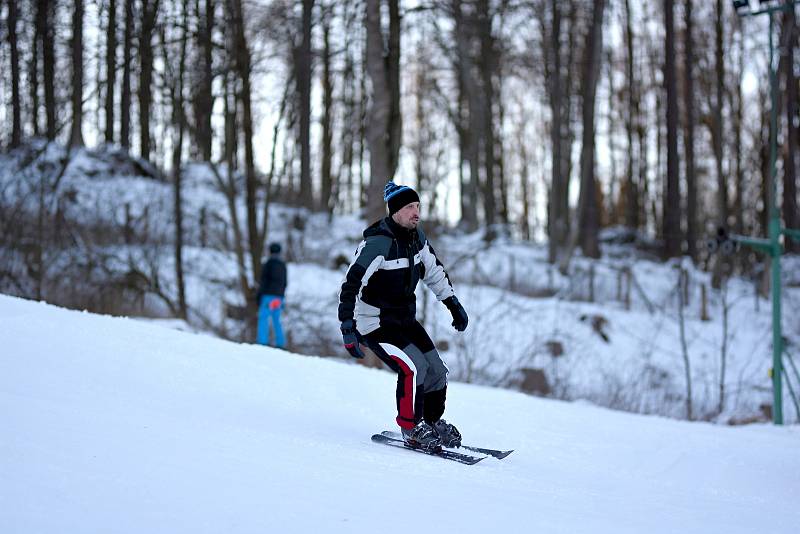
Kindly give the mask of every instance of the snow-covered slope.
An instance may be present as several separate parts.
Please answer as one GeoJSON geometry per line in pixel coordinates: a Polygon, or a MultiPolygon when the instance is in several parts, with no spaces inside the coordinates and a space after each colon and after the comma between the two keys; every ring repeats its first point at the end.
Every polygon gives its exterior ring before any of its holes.
{"type": "Polygon", "coordinates": [[[392,424],[394,377],[387,372],[171,330],[143,322],[81,313],[0,295],[0,533],[23,533],[382,532],[445,532],[738,533],[795,533],[800,520],[796,499],[800,491],[800,429],[763,426],[732,428],[625,414],[585,405],[537,399],[508,391],[451,383],[448,414],[471,443],[517,449],[511,457],[467,466],[370,443],[369,434],[392,424]]]}

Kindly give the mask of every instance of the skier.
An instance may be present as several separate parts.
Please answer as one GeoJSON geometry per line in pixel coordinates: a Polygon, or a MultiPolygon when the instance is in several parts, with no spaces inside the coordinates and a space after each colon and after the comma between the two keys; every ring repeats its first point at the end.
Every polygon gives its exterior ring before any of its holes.
{"type": "Polygon", "coordinates": [[[280,320],[281,311],[283,307],[285,290],[287,283],[287,274],[286,265],[280,257],[281,247],[279,243],[272,243],[269,248],[270,257],[262,266],[260,283],[257,298],[259,305],[257,343],[267,346],[269,338],[269,325],[271,321],[274,334],[274,346],[278,348],[285,348],[285,340],[280,320]]]}
{"type": "Polygon", "coordinates": [[[372,224],[363,233],[364,239],[359,246],[341,287],[338,312],[345,349],[356,359],[365,356],[359,345],[363,342],[391,369],[398,374],[397,397],[397,422],[407,445],[428,450],[461,446],[461,436],[456,427],[441,418],[445,409],[448,369],[422,325],[415,320],[416,305],[415,288],[421,278],[451,313],[455,329],[460,332],[467,328],[468,316],[456,297],[448,276],[423,232],[418,227],[420,216],[420,205],[418,193],[409,187],[397,185],[390,181],[385,187],[384,198],[388,205],[389,216],[372,224]]]}

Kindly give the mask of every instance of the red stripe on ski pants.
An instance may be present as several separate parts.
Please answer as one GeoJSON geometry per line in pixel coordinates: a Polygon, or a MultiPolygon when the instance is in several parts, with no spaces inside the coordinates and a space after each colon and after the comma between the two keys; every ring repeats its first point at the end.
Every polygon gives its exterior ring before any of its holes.
{"type": "Polygon", "coordinates": [[[394,361],[402,371],[398,377],[402,390],[402,396],[398,400],[398,414],[396,421],[401,428],[413,428],[415,419],[414,408],[414,396],[415,392],[414,379],[414,371],[409,367],[407,363],[395,355],[389,354],[393,361],[394,361]]]}

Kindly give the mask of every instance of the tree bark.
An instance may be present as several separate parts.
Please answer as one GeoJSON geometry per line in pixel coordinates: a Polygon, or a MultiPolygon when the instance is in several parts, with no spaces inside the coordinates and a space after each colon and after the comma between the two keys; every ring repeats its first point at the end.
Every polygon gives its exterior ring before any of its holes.
{"type": "Polygon", "coordinates": [[[125,149],[130,149],[130,111],[132,96],[131,85],[132,55],[132,44],[135,21],[135,17],[133,9],[134,5],[132,1],[125,1],[125,22],[123,44],[123,59],[122,90],[120,106],[120,143],[125,149]]]}
{"type": "Polygon", "coordinates": [[[311,173],[311,153],[310,140],[311,106],[312,51],[311,46],[313,0],[302,0],[301,32],[302,38],[300,46],[295,52],[296,76],[299,103],[299,142],[301,155],[300,198],[301,205],[310,209],[314,207],[311,173]]]}
{"type": "Polygon", "coordinates": [[[322,55],[323,69],[322,79],[323,95],[322,135],[321,158],[321,202],[325,211],[332,214],[335,204],[333,197],[332,156],[333,156],[332,145],[333,86],[331,67],[331,52],[330,39],[331,27],[328,16],[323,16],[323,51],[322,55]]]}
{"type": "Polygon", "coordinates": [[[202,13],[198,13],[199,24],[197,38],[199,47],[200,59],[198,85],[193,99],[195,132],[195,137],[197,145],[197,152],[203,161],[210,161],[212,156],[212,149],[213,133],[211,120],[214,103],[213,90],[214,75],[213,70],[213,42],[212,38],[215,21],[215,0],[206,0],[202,13]]]}
{"type": "Polygon", "coordinates": [[[83,146],[82,126],[83,110],[83,21],[84,6],[83,0],[74,0],[74,5],[71,46],[72,48],[72,123],[70,141],[70,147],[76,147],[83,146]]]}
{"type": "Polygon", "coordinates": [[[461,226],[469,232],[478,228],[478,194],[480,158],[479,152],[480,124],[476,124],[477,113],[474,102],[477,89],[477,83],[473,74],[473,62],[470,51],[470,29],[464,12],[462,0],[452,0],[452,13],[454,24],[454,38],[456,45],[455,63],[458,87],[458,102],[454,120],[459,137],[460,159],[459,172],[460,182],[461,226]],[[465,162],[469,170],[467,175],[464,171],[465,162]]]}
{"type": "Polygon", "coordinates": [[[242,0],[227,0],[232,25],[234,48],[230,53],[233,54],[237,73],[240,83],[240,99],[242,107],[242,121],[244,149],[245,179],[247,224],[251,269],[255,280],[259,280],[261,265],[261,258],[263,251],[263,243],[259,239],[256,207],[257,195],[257,179],[254,161],[253,138],[251,71],[251,59],[250,52],[244,29],[244,18],[242,0]]]}
{"type": "Polygon", "coordinates": [[[724,130],[723,115],[725,76],[724,51],[724,4],[723,0],[716,0],[715,34],[715,53],[716,93],[713,111],[713,147],[718,190],[718,225],[727,227],[727,220],[729,215],[727,185],[723,169],[723,135],[724,130]]]}
{"type": "Polygon", "coordinates": [[[114,123],[116,72],[117,34],[116,21],[117,11],[116,0],[109,0],[108,9],[108,15],[106,33],[106,81],[105,110],[105,141],[108,143],[114,143],[114,123]]]}
{"type": "Polygon", "coordinates": [[[550,136],[552,154],[550,195],[548,201],[548,258],[550,263],[555,263],[558,258],[558,252],[566,240],[566,214],[561,211],[561,199],[564,195],[564,179],[561,164],[562,156],[561,152],[562,148],[561,136],[562,132],[562,98],[561,33],[562,21],[559,0],[551,0],[552,20],[549,37],[546,64],[548,83],[548,94],[551,113],[550,136]]]}
{"type": "Polygon", "coordinates": [[[152,93],[151,89],[153,70],[153,60],[152,37],[155,27],[160,0],[142,0],[142,20],[139,37],[139,52],[140,64],[138,96],[139,104],[140,148],[140,156],[146,160],[150,158],[151,149],[150,120],[150,110],[152,102],[152,93]]]}
{"type": "Polygon", "coordinates": [[[12,113],[13,117],[10,147],[14,148],[20,145],[22,135],[21,114],[20,79],[19,56],[17,44],[17,24],[18,12],[16,0],[9,1],[8,16],[8,38],[10,50],[10,65],[12,97],[12,113]]]}
{"type": "Polygon", "coordinates": [[[173,206],[175,218],[175,241],[174,245],[176,282],[178,295],[178,312],[181,319],[186,319],[188,314],[185,287],[183,257],[183,247],[184,243],[183,234],[182,187],[182,156],[185,124],[184,101],[183,96],[187,45],[188,5],[188,0],[183,0],[182,4],[183,18],[183,26],[178,69],[178,77],[172,89],[173,123],[176,133],[176,137],[173,147],[172,162],[174,202],[173,206]]]}
{"type": "Polygon", "coordinates": [[[34,29],[34,34],[31,45],[31,51],[29,67],[29,90],[31,105],[31,122],[33,135],[38,137],[41,132],[39,121],[40,102],[39,97],[39,57],[41,49],[41,43],[43,39],[45,23],[45,11],[46,5],[41,2],[37,2],[34,29]]]}
{"type": "MultiPolygon", "coordinates": [[[[626,127],[628,152],[627,157],[626,182],[624,200],[625,198],[625,223],[628,228],[638,229],[641,223],[639,215],[640,211],[638,176],[639,170],[634,156],[635,152],[634,134],[640,121],[639,112],[638,84],[635,78],[634,67],[634,42],[632,16],[630,5],[630,0],[625,0],[625,14],[626,64],[627,90],[628,104],[626,127]]],[[[642,158],[643,154],[639,152],[638,157],[642,158]]]]}
{"type": "Polygon", "coordinates": [[[55,32],[54,28],[55,8],[55,0],[38,0],[43,13],[42,44],[43,71],[46,121],[46,135],[48,140],[55,140],[57,130],[55,84],[55,32]]]}
{"type": "Polygon", "coordinates": [[[673,0],[664,0],[665,27],[666,31],[664,75],[666,95],[667,153],[666,195],[663,205],[663,228],[664,248],[663,252],[665,258],[677,257],[681,254],[680,201],[679,168],[679,161],[677,147],[678,107],[675,56],[675,41],[673,0]]]}
{"type": "Polygon", "coordinates": [[[399,88],[400,28],[398,0],[388,0],[390,17],[389,35],[385,38],[381,23],[381,0],[367,0],[366,5],[365,24],[367,33],[366,54],[366,67],[372,84],[371,101],[366,134],[370,153],[370,180],[367,190],[366,216],[370,220],[380,219],[386,213],[383,198],[383,189],[386,182],[393,179],[396,170],[400,144],[399,133],[401,128],[399,112],[399,88]]]}
{"type": "Polygon", "coordinates": [[[687,189],[686,197],[687,203],[687,231],[686,235],[687,251],[692,260],[696,262],[699,258],[697,246],[697,214],[697,183],[695,167],[694,139],[695,135],[695,116],[693,68],[695,63],[693,33],[693,20],[692,16],[693,0],[685,0],[685,30],[684,41],[685,45],[684,72],[684,89],[685,123],[684,134],[686,185],[687,189]]]}
{"type": "MultiPolygon", "coordinates": [[[[798,105],[798,81],[794,74],[795,63],[794,58],[797,41],[797,27],[795,11],[793,7],[783,11],[782,30],[782,49],[785,55],[784,68],[786,125],[787,129],[786,140],[786,146],[784,151],[783,196],[782,207],[784,223],[787,228],[800,229],[800,218],[798,214],[797,191],[797,172],[798,132],[797,121],[800,120],[798,105]]],[[[795,252],[800,250],[800,245],[792,239],[786,239],[785,244],[787,252],[795,252]]]]}
{"type": "Polygon", "coordinates": [[[481,135],[480,140],[483,152],[481,169],[483,175],[482,192],[485,224],[489,227],[495,223],[497,208],[495,174],[496,159],[495,154],[494,123],[493,107],[495,98],[494,93],[494,82],[497,60],[492,33],[492,16],[490,10],[489,0],[478,0],[476,22],[480,45],[480,54],[478,62],[481,88],[480,98],[474,101],[476,107],[480,108],[481,127],[480,131],[481,135]]]}
{"type": "Polygon", "coordinates": [[[603,17],[605,6],[605,0],[595,0],[593,6],[592,22],[584,51],[583,78],[583,122],[581,160],[581,183],[579,207],[579,222],[580,245],[584,255],[593,258],[600,258],[598,235],[600,222],[595,171],[595,99],[600,70],[603,33],[603,17]]]}

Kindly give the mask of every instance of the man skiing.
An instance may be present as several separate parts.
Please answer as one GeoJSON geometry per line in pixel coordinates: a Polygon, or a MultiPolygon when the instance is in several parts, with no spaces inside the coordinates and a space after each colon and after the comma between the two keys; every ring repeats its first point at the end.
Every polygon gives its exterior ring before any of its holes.
{"type": "Polygon", "coordinates": [[[345,347],[354,358],[365,357],[358,344],[364,343],[391,369],[398,374],[397,397],[397,420],[405,442],[412,447],[429,450],[461,446],[461,436],[456,427],[442,419],[445,408],[448,369],[422,325],[415,319],[416,305],[415,288],[421,278],[454,317],[452,324],[457,331],[465,331],[468,321],[467,313],[457,299],[448,276],[425,235],[418,227],[420,216],[420,204],[417,192],[406,186],[399,186],[390,181],[385,187],[384,198],[388,206],[389,216],[369,226],[363,233],[364,239],[356,250],[354,262],[350,265],[340,291],[338,314],[345,347]]]}

